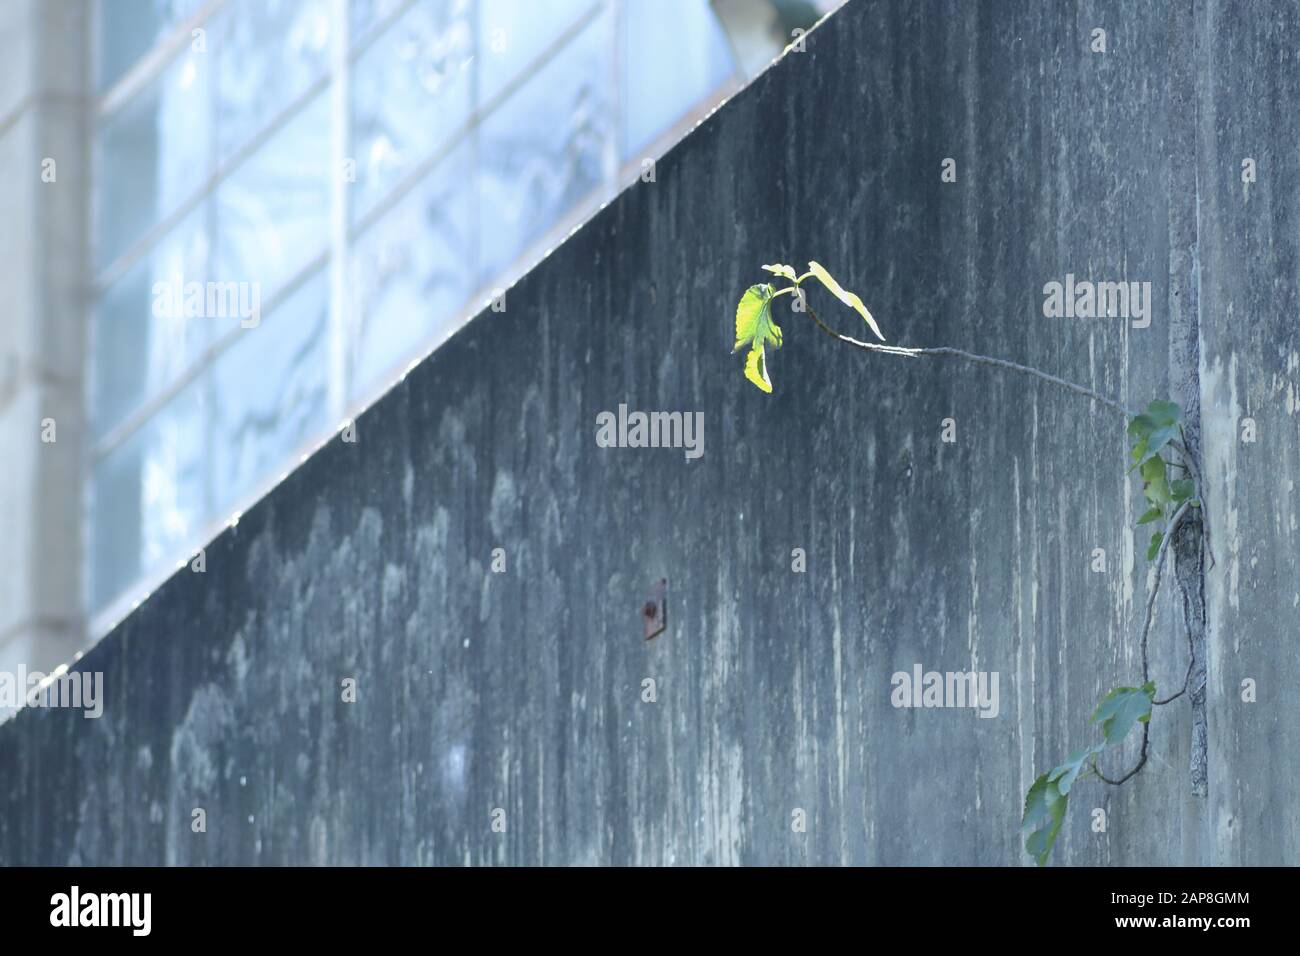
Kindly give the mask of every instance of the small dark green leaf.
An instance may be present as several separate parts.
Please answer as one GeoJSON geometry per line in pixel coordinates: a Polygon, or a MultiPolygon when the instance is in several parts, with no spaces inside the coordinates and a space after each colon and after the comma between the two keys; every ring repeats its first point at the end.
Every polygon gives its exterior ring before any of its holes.
{"type": "Polygon", "coordinates": [[[1143,437],[1136,442],[1132,447],[1131,452],[1131,456],[1133,460],[1133,464],[1128,470],[1128,474],[1136,469],[1146,461],[1147,438],[1143,437]]]}
{"type": "Polygon", "coordinates": [[[1100,723],[1107,745],[1121,742],[1135,724],[1149,721],[1155,692],[1154,682],[1147,682],[1139,688],[1127,687],[1116,687],[1102,700],[1092,718],[1093,722],[1100,723]]]}
{"type": "Polygon", "coordinates": [[[1172,500],[1167,480],[1167,466],[1165,461],[1158,457],[1153,457],[1144,462],[1140,469],[1140,475],[1144,482],[1143,492],[1147,499],[1155,505],[1166,505],[1172,500]]]}
{"type": "Polygon", "coordinates": [[[1139,464],[1158,455],[1163,448],[1179,434],[1177,426],[1166,426],[1162,425],[1153,430],[1141,446],[1142,453],[1138,460],[1139,464]]]}
{"type": "Polygon", "coordinates": [[[1158,426],[1176,426],[1180,420],[1181,412],[1180,406],[1172,401],[1156,400],[1148,404],[1145,414],[1158,426]]]}
{"type": "Polygon", "coordinates": [[[1049,774],[1044,774],[1037,778],[1026,795],[1024,813],[1022,820],[1022,834],[1029,833],[1024,846],[1040,867],[1046,862],[1064,818],[1069,798],[1060,792],[1056,783],[1049,781],[1049,774]]]}
{"type": "Polygon", "coordinates": [[[1175,480],[1171,485],[1172,496],[1175,503],[1180,503],[1191,498],[1195,491],[1195,484],[1193,480],[1189,478],[1175,480]]]}
{"type": "Polygon", "coordinates": [[[1131,418],[1128,427],[1128,434],[1133,437],[1132,456],[1135,463],[1139,465],[1159,454],[1162,449],[1178,436],[1181,410],[1177,404],[1158,400],[1150,403],[1145,412],[1131,418]]]}
{"type": "Polygon", "coordinates": [[[1140,525],[1163,518],[1164,513],[1162,508],[1158,506],[1153,506],[1138,519],[1137,524],[1140,525]]]}
{"type": "Polygon", "coordinates": [[[1131,419],[1127,429],[1129,434],[1137,438],[1144,438],[1150,435],[1156,426],[1155,422],[1149,415],[1139,414],[1131,419]]]}
{"type": "Polygon", "coordinates": [[[1166,475],[1166,464],[1163,459],[1153,458],[1141,464],[1140,475],[1144,481],[1150,481],[1166,475]]]}
{"type": "Polygon", "coordinates": [[[1076,751],[1069,756],[1064,763],[1053,769],[1047,776],[1048,780],[1055,783],[1059,792],[1063,795],[1068,795],[1072,785],[1082,771],[1087,760],[1104,749],[1104,743],[1089,746],[1076,751]]]}

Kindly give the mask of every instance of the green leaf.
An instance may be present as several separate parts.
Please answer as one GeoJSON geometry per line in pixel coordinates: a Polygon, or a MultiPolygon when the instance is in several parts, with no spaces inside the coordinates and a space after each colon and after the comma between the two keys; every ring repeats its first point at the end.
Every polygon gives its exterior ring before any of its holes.
{"type": "Polygon", "coordinates": [[[1180,406],[1172,401],[1156,400],[1148,404],[1145,414],[1158,426],[1176,426],[1180,420],[1181,412],[1180,406]]]}
{"type": "Polygon", "coordinates": [[[1128,470],[1128,474],[1147,461],[1145,454],[1147,446],[1147,437],[1142,437],[1132,446],[1131,455],[1134,463],[1128,470]]]}
{"type": "Polygon", "coordinates": [[[1061,793],[1056,783],[1049,780],[1049,774],[1044,774],[1036,779],[1026,795],[1021,830],[1022,834],[1029,833],[1024,846],[1040,867],[1046,862],[1063,821],[1068,804],[1068,796],[1061,793]]]}
{"type": "Polygon", "coordinates": [[[736,312],[736,331],[733,352],[753,343],[761,344],[766,341],[778,347],[781,343],[782,333],[772,320],[771,311],[771,299],[774,291],[770,284],[756,284],[747,289],[738,304],[736,312]]]}
{"type": "Polygon", "coordinates": [[[1163,532],[1156,532],[1153,536],[1149,544],[1146,556],[1148,561],[1154,560],[1158,553],[1163,539],[1163,532]]]}
{"type": "Polygon", "coordinates": [[[1144,482],[1143,492],[1147,499],[1155,505],[1164,505],[1173,500],[1167,480],[1167,464],[1162,458],[1154,457],[1142,463],[1140,470],[1140,475],[1144,482]]]}
{"type": "Polygon", "coordinates": [[[1161,426],[1154,431],[1148,440],[1143,459],[1156,456],[1168,445],[1171,440],[1177,437],[1178,431],[1176,427],[1161,426]]]}
{"type": "Polygon", "coordinates": [[[736,314],[736,331],[734,352],[748,345],[750,349],[745,366],[745,376],[764,392],[771,393],[772,386],[767,373],[765,349],[769,344],[774,348],[780,347],[782,340],[782,332],[772,319],[771,302],[774,288],[769,284],[757,284],[747,289],[738,304],[736,314]]]}
{"type": "Polygon", "coordinates": [[[1171,485],[1173,501],[1179,504],[1191,498],[1195,491],[1195,483],[1193,479],[1189,478],[1175,480],[1171,485]]]}
{"type": "Polygon", "coordinates": [[[1140,467],[1140,474],[1144,481],[1153,481],[1159,478],[1165,477],[1166,473],[1167,463],[1161,458],[1152,458],[1142,463],[1140,467]]]}
{"type": "Polygon", "coordinates": [[[1158,506],[1153,506],[1140,517],[1137,522],[1138,526],[1163,518],[1164,513],[1162,508],[1158,506]]]}
{"type": "Polygon", "coordinates": [[[1136,438],[1144,438],[1150,435],[1156,426],[1155,422],[1149,415],[1143,414],[1139,414],[1131,419],[1127,430],[1130,435],[1136,438]]]}
{"type": "Polygon", "coordinates": [[[769,272],[789,279],[797,283],[798,281],[795,270],[790,265],[782,264],[776,264],[766,265],[761,266],[762,269],[769,272]]]}
{"type": "Polygon", "coordinates": [[[1136,463],[1140,465],[1153,458],[1179,434],[1177,425],[1169,426],[1160,424],[1145,439],[1134,446],[1136,463]],[[1141,455],[1136,454],[1139,446],[1141,450],[1141,455]]]}
{"type": "Polygon", "coordinates": [[[1047,776],[1048,780],[1055,783],[1059,792],[1067,796],[1073,783],[1081,773],[1088,758],[1100,753],[1104,748],[1104,744],[1095,744],[1076,751],[1069,756],[1064,763],[1053,769],[1047,776]]]}
{"type": "Polygon", "coordinates": [[[814,261],[809,261],[809,272],[814,276],[833,294],[842,302],[859,312],[873,332],[882,342],[885,338],[859,296],[843,289],[833,277],[818,263],[814,261]]]}
{"type": "Polygon", "coordinates": [[[1136,467],[1159,454],[1162,449],[1179,434],[1180,407],[1172,402],[1158,400],[1150,403],[1145,412],[1134,416],[1129,423],[1128,432],[1135,440],[1133,445],[1132,454],[1136,467]]]}
{"type": "Polygon", "coordinates": [[[767,372],[764,346],[756,345],[747,355],[744,373],[746,378],[756,385],[760,390],[770,394],[773,389],[767,372]]]}
{"type": "Polygon", "coordinates": [[[1107,744],[1115,744],[1121,742],[1135,724],[1149,721],[1155,693],[1155,684],[1149,681],[1139,688],[1127,687],[1116,687],[1102,700],[1092,718],[1093,722],[1100,724],[1107,744]]]}

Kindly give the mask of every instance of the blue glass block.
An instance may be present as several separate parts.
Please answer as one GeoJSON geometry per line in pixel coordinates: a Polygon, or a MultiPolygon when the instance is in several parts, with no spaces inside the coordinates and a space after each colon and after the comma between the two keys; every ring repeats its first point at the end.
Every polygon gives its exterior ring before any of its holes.
{"type": "Polygon", "coordinates": [[[159,574],[198,545],[205,525],[206,381],[201,377],[180,392],[120,446],[95,465],[92,478],[92,507],[90,589],[92,610],[98,610],[120,596],[143,576],[159,574]]]}
{"type": "Polygon", "coordinates": [[[169,308],[159,283],[203,281],[207,279],[208,243],[205,228],[205,211],[201,206],[156,243],[145,257],[105,292],[97,305],[92,333],[93,353],[91,418],[94,437],[100,438],[134,410],[176,380],[195,364],[211,341],[212,325],[202,318],[186,317],[182,309],[169,308]]]}
{"type": "Polygon", "coordinates": [[[114,261],[163,217],[172,213],[202,185],[211,170],[210,55],[186,49],[157,78],[99,128],[95,190],[96,208],[96,237],[95,262],[100,270],[114,261]]]}
{"type": "Polygon", "coordinates": [[[353,222],[364,215],[418,166],[462,132],[472,108],[473,72],[473,22],[468,12],[455,12],[463,3],[417,3],[374,42],[356,62],[351,81],[351,151],[356,163],[356,181],[351,191],[353,222]]]}
{"type": "MultiPolygon", "coordinates": [[[[216,281],[257,284],[262,302],[328,246],[331,179],[329,95],[325,90],[218,186],[215,195],[216,249],[210,277],[216,281]]],[[[221,326],[228,331],[239,323],[230,320],[221,326]]]]}
{"type": "Polygon", "coordinates": [[[212,22],[209,45],[216,62],[215,94],[215,121],[218,162],[223,162],[262,130],[291,103],[329,73],[334,25],[331,18],[332,0],[258,0],[252,3],[238,2],[226,7],[212,22]]]}
{"type": "Polygon", "coordinates": [[[103,91],[119,79],[167,33],[197,12],[206,0],[99,0],[97,12],[97,55],[96,90],[103,91]]]}
{"type": "Polygon", "coordinates": [[[329,425],[329,293],[328,270],[322,268],[254,326],[239,331],[211,369],[213,392],[219,398],[212,410],[213,445],[211,458],[214,518],[224,517],[259,487],[296,463],[291,457],[309,440],[324,434],[329,425]]]}
{"type": "Polygon", "coordinates": [[[510,271],[524,254],[562,218],[584,201],[595,201],[605,181],[606,152],[614,147],[615,133],[608,80],[612,50],[610,25],[603,14],[588,25],[547,64],[483,121],[479,136],[480,266],[485,284],[510,271]]]}
{"type": "MultiPolygon", "coordinates": [[[[409,8],[408,0],[349,0],[349,40],[352,48],[373,41],[376,35],[391,25],[395,17],[404,16],[409,8]]],[[[414,6],[423,7],[440,17],[447,15],[460,15],[472,10],[479,0],[417,0],[414,6]]]]}
{"type": "Polygon", "coordinates": [[[517,0],[480,0],[476,5],[479,20],[477,65],[479,82],[479,103],[484,104],[496,97],[512,82],[527,76],[530,66],[571,27],[583,19],[597,15],[604,7],[603,0],[532,0],[523,4],[517,0]]]}
{"type": "Polygon", "coordinates": [[[414,355],[454,328],[454,322],[474,290],[474,209],[472,183],[471,149],[464,144],[443,160],[418,187],[357,239],[350,251],[347,349],[352,387],[349,398],[371,394],[379,385],[397,376],[414,355]]]}

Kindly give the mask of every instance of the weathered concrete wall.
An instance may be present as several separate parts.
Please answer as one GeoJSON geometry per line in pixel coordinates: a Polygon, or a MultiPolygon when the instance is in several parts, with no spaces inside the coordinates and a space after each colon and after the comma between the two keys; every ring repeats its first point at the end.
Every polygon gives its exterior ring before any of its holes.
{"type": "Polygon", "coordinates": [[[1300,203],[1297,111],[1284,105],[1300,103],[1300,6],[1293,4],[1252,6],[1221,2],[1207,5],[1195,24],[1195,43],[1209,61],[1199,72],[1197,153],[1200,158],[1201,387],[1206,426],[1204,455],[1210,493],[1210,518],[1218,566],[1206,579],[1211,624],[1209,668],[1210,773],[1209,862],[1232,864],[1300,862],[1300,672],[1300,492],[1300,203]],[[1253,185],[1242,184],[1240,163],[1249,156],[1265,171],[1253,185]],[[1259,704],[1243,706],[1241,682],[1249,678],[1258,684],[1259,704]],[[1258,442],[1241,440],[1249,417],[1256,424],[1258,442]]]}
{"type": "MultiPolygon", "coordinates": [[[[207,573],[177,575],[79,664],[105,673],[109,700],[99,721],[69,711],[27,710],[0,729],[0,860],[31,863],[1012,863],[1026,861],[1017,830],[1023,793],[1035,775],[1094,735],[1086,720],[1104,690],[1140,675],[1137,636],[1148,581],[1120,415],[1027,379],[941,360],[907,361],[841,349],[792,314],[770,366],[777,391],[766,397],[744,381],[730,339],[734,302],[765,262],[820,260],[866,299],[893,343],[957,345],[1026,362],[1141,406],[1155,396],[1200,394],[1216,566],[1209,572],[1209,797],[1193,797],[1188,781],[1189,707],[1181,701],[1156,714],[1149,767],[1121,790],[1080,783],[1054,859],[1077,863],[1297,862],[1296,658],[1300,336],[1297,331],[1296,60],[1300,8],[1288,4],[862,3],[853,2],[715,116],[510,292],[507,312],[479,316],[360,419],[356,444],[332,441],[207,549],[207,573]],[[1042,286],[1069,273],[1097,280],[1151,281],[1156,306],[1148,329],[1121,320],[1045,319],[1042,286]],[[597,448],[594,417],[619,406],[704,412],[705,456],[689,462],[679,450],[597,448]],[[890,675],[913,667],[1000,673],[1000,716],[891,707],[890,675]],[[639,614],[650,581],[669,578],[668,632],[644,643],[639,614]],[[1237,417],[1257,418],[1261,442],[1239,443],[1237,417]],[[1260,181],[1243,189],[1240,161],[1258,159],[1260,181]],[[1259,680],[1259,703],[1240,702],[1240,678],[1259,680]],[[1088,51],[1093,27],[1107,29],[1107,53],[1088,51]],[[943,158],[957,159],[957,183],[940,183],[943,158]],[[190,832],[193,808],[207,810],[207,834],[190,832]],[[1094,547],[1107,550],[1108,572],[1089,571],[1094,547]],[[1092,807],[1108,811],[1108,831],[1092,833],[1092,807]],[[791,549],[806,549],[807,573],[791,572],[791,549]],[[358,681],[357,703],[339,699],[345,677],[358,681]],[[956,444],[939,441],[945,417],[956,419],[956,444]],[[505,549],[507,572],[491,573],[492,549],[505,549]],[[657,681],[657,702],[642,701],[643,679],[657,681]],[[807,812],[807,833],[792,832],[794,809],[807,812]]],[[[1162,691],[1176,689],[1187,665],[1180,607],[1168,578],[1152,643],[1153,675],[1162,691]]]]}

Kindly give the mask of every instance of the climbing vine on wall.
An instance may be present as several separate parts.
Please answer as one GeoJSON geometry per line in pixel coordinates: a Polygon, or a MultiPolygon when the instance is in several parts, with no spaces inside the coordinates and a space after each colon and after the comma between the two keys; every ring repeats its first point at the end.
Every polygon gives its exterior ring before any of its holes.
{"type": "Polygon", "coordinates": [[[1142,665],[1141,685],[1115,687],[1101,699],[1090,720],[1101,733],[1098,740],[1071,753],[1062,763],[1037,777],[1026,794],[1021,824],[1026,851],[1040,865],[1047,861],[1066,815],[1070,795],[1077,781],[1093,777],[1108,785],[1121,785],[1143,769],[1148,758],[1149,724],[1154,707],[1170,703],[1185,694],[1193,671],[1192,644],[1189,631],[1189,663],[1181,691],[1161,700],[1149,675],[1148,642],[1165,559],[1175,533],[1193,509],[1201,509],[1200,476],[1196,461],[1188,449],[1181,408],[1171,401],[1154,400],[1142,412],[1132,412],[1111,398],[1086,387],[1021,364],[949,347],[913,348],[886,345],[883,333],[859,296],[844,289],[819,262],[811,261],[802,275],[786,263],[761,266],[775,279],[749,286],[742,296],[735,311],[735,352],[746,349],[744,377],[765,393],[774,391],[769,370],[770,353],[782,347],[783,333],[773,317],[778,298],[789,295],[793,313],[806,313],[820,331],[841,342],[868,352],[908,358],[950,357],[1031,376],[1092,399],[1123,413],[1128,420],[1127,433],[1131,441],[1129,473],[1137,472],[1148,508],[1137,520],[1137,526],[1153,525],[1145,556],[1153,565],[1154,578],[1147,600],[1139,645],[1142,665]],[[857,312],[877,341],[864,341],[838,332],[820,319],[808,301],[804,283],[813,278],[843,304],[857,312]],[[1106,776],[1098,761],[1110,748],[1117,748],[1135,727],[1141,727],[1140,753],[1134,767],[1117,777],[1106,776]]]}

